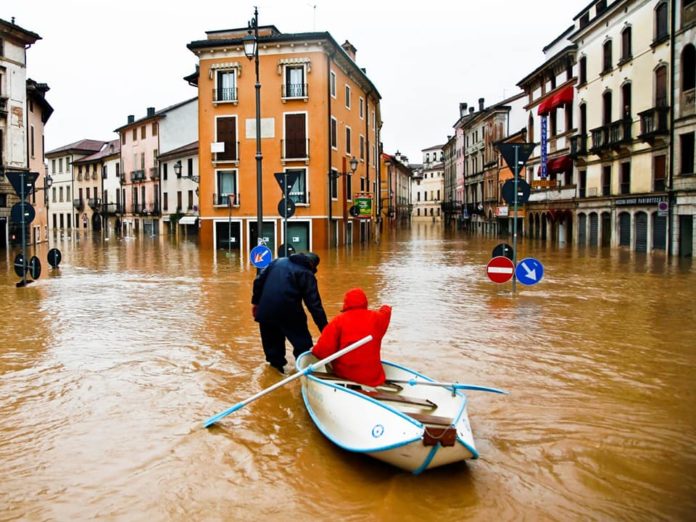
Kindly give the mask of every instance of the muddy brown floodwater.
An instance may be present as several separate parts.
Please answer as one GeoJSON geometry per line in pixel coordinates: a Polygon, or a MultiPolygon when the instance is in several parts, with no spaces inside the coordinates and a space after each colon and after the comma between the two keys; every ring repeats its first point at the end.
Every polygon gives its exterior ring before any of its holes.
{"type": "Polygon", "coordinates": [[[510,286],[489,283],[484,269],[497,240],[447,232],[428,224],[385,237],[382,242],[322,254],[318,280],[328,316],[337,314],[346,289],[361,285],[374,305],[393,304],[393,318],[383,346],[384,358],[411,366],[436,379],[488,385],[511,391],[509,396],[470,392],[469,414],[481,458],[413,476],[372,459],[340,450],[321,436],[306,413],[297,381],[227,417],[215,429],[201,429],[202,420],[280,380],[263,362],[257,328],[250,315],[250,288],[255,271],[238,257],[201,250],[194,244],[156,237],[104,241],[81,235],[51,241],[64,253],[60,271],[47,270],[45,245],[37,252],[44,263],[44,276],[29,288],[17,289],[8,253],[0,261],[0,520],[361,520],[692,520],[696,511],[696,408],[696,268],[690,262],[619,251],[564,248],[528,241],[520,246],[520,255],[539,258],[546,270],[543,282],[511,295],[510,286]]]}

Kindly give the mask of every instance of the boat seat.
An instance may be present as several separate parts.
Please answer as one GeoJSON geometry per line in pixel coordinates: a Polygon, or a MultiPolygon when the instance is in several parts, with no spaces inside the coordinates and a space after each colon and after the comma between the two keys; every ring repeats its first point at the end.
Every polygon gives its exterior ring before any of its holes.
{"type": "Polygon", "coordinates": [[[427,399],[411,397],[401,395],[392,393],[386,393],[378,391],[364,390],[357,390],[361,393],[374,399],[419,406],[430,408],[436,408],[437,406],[435,403],[427,399]]]}
{"type": "Polygon", "coordinates": [[[440,426],[452,426],[454,419],[447,417],[419,413],[413,412],[403,412],[407,415],[415,419],[424,424],[428,424],[440,426]]]}
{"type": "MultiPolygon", "coordinates": [[[[315,371],[310,373],[310,375],[323,380],[328,380],[337,381],[337,384],[342,384],[347,386],[352,389],[359,390],[362,385],[342,378],[333,373],[315,371]]],[[[377,389],[381,389],[385,391],[396,392],[403,390],[403,387],[396,383],[392,383],[386,380],[383,384],[378,386],[377,389]]]]}

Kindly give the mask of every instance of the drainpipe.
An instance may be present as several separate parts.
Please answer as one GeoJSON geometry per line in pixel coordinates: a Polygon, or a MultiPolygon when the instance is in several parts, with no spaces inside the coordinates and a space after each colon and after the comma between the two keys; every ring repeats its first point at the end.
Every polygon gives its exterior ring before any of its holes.
{"type": "Polygon", "coordinates": [[[329,249],[332,247],[332,228],[333,224],[332,209],[332,150],[331,115],[332,106],[331,99],[331,59],[335,53],[327,54],[327,127],[329,139],[327,141],[327,159],[328,167],[327,172],[328,185],[327,189],[328,203],[328,237],[327,245],[329,249]]]}
{"type": "Polygon", "coordinates": [[[671,18],[670,51],[670,132],[669,155],[669,179],[667,191],[668,199],[668,210],[667,227],[668,231],[667,238],[668,243],[667,248],[668,257],[673,257],[673,241],[672,241],[674,226],[673,222],[675,200],[673,191],[674,165],[674,149],[675,133],[674,129],[675,113],[675,90],[676,92],[675,80],[676,76],[675,67],[676,54],[675,49],[676,15],[675,2],[670,2],[671,18]]]}

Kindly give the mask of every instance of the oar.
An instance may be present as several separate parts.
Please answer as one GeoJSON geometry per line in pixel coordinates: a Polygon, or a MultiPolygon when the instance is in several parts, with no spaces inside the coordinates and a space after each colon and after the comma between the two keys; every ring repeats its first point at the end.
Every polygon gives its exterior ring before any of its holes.
{"type": "Polygon", "coordinates": [[[319,367],[328,363],[350,352],[371,341],[373,337],[369,335],[342,349],[328,357],[317,362],[307,367],[301,371],[285,379],[238,403],[224,411],[213,416],[206,420],[203,425],[206,429],[228,415],[242,408],[248,404],[273,391],[315,370],[319,367]]]}
{"type": "Polygon", "coordinates": [[[452,388],[456,390],[468,390],[488,392],[502,394],[508,394],[508,392],[500,389],[489,387],[469,384],[433,382],[413,379],[407,380],[395,380],[389,379],[385,382],[392,383],[400,383],[407,384],[411,386],[418,385],[452,388]]]}

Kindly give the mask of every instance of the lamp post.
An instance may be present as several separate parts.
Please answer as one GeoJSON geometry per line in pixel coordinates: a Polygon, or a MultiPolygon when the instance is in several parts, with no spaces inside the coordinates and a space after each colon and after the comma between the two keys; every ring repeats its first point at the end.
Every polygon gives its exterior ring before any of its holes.
{"type": "Polygon", "coordinates": [[[254,59],[255,65],[255,72],[256,126],[256,156],[257,178],[257,244],[263,244],[262,234],[263,218],[262,175],[261,126],[260,92],[261,86],[259,79],[259,61],[258,38],[258,9],[254,6],[254,17],[248,22],[249,34],[243,38],[244,52],[249,60],[254,59]]]}
{"type": "MultiPolygon", "coordinates": [[[[332,203],[332,192],[333,182],[342,176],[345,176],[349,174],[354,174],[357,169],[358,165],[358,160],[353,156],[350,161],[350,172],[337,172],[329,171],[329,247],[331,247],[331,238],[333,234],[333,226],[332,203]]],[[[344,191],[344,199],[345,197],[345,189],[344,191]]]]}
{"type": "Polygon", "coordinates": [[[182,167],[181,159],[174,164],[174,171],[178,179],[179,178],[181,177],[182,167]]]}

